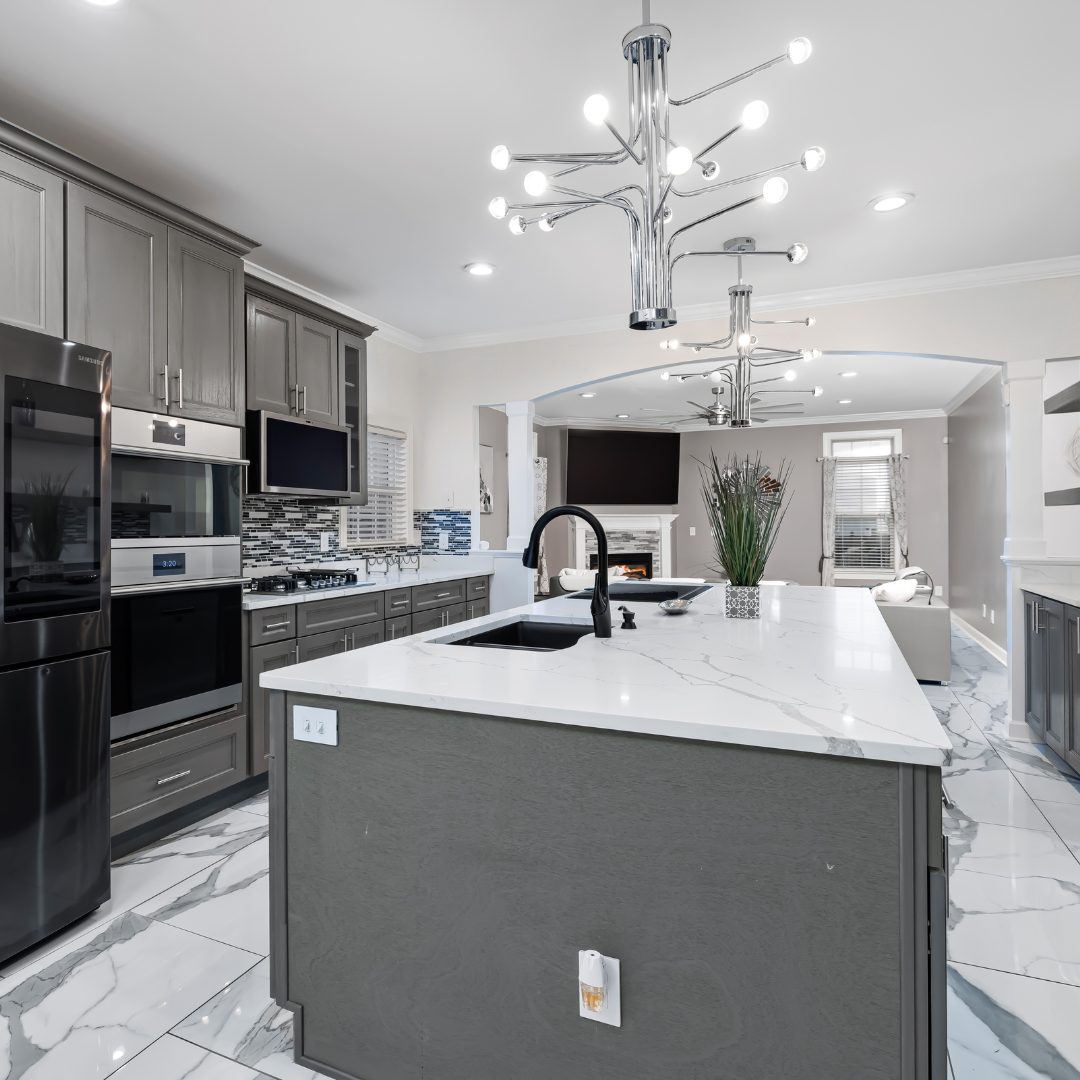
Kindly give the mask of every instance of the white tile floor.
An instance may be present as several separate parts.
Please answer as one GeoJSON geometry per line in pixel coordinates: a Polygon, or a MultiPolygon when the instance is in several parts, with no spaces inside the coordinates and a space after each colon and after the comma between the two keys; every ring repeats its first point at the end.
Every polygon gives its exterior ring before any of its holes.
{"type": "MultiPolygon", "coordinates": [[[[0,1080],[268,1080],[319,1080],[292,1061],[291,1016],[273,1005],[268,991],[267,802],[264,794],[208,819],[116,864],[111,901],[96,913],[0,972],[0,1080]]],[[[1043,748],[1004,741],[1005,670],[968,639],[954,635],[954,680],[950,686],[924,688],[956,748],[944,781],[954,807],[945,814],[950,839],[949,1028],[950,1067],[955,1080],[1080,1080],[1080,779],[1065,777],[1043,748]]]]}

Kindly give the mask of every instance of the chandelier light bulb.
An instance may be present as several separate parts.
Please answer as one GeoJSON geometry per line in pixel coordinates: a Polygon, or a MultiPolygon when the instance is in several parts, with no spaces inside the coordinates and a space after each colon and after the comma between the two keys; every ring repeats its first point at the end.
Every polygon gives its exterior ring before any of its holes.
{"type": "Polygon", "coordinates": [[[822,354],[820,348],[802,349],[802,358],[804,362],[809,362],[821,359],[822,354]]]}
{"type": "Polygon", "coordinates": [[[719,383],[722,381],[723,377],[722,373],[720,369],[716,369],[708,374],[712,382],[719,383]]]}
{"type": "Polygon", "coordinates": [[[810,314],[805,320],[805,324],[809,329],[816,325],[816,317],[810,314]]]}
{"type": "Polygon", "coordinates": [[[768,119],[769,113],[768,105],[763,100],[755,100],[745,106],[741,115],[741,125],[750,130],[756,130],[762,127],[768,119]]]}
{"type": "Polygon", "coordinates": [[[488,205],[488,210],[492,217],[498,220],[503,220],[508,212],[508,203],[506,199],[498,195],[490,201],[488,205]]]}
{"type": "Polygon", "coordinates": [[[680,342],[676,339],[665,339],[660,341],[660,348],[666,350],[675,350],[679,348],[680,342]]]}
{"type": "Polygon", "coordinates": [[[606,120],[610,111],[610,104],[607,98],[601,94],[593,94],[584,101],[583,112],[586,120],[593,125],[602,125],[606,120]]]}
{"type": "Polygon", "coordinates": [[[669,151],[666,161],[667,172],[673,176],[682,176],[693,166],[693,152],[686,146],[676,146],[669,151]]]}
{"type": "Polygon", "coordinates": [[[822,396],[823,392],[823,388],[820,386],[813,387],[812,396],[814,397],[818,397],[822,396]]]}
{"type": "Polygon", "coordinates": [[[544,194],[548,187],[548,178],[541,170],[533,170],[525,175],[523,185],[527,194],[536,197],[544,194]]]}
{"type": "Polygon", "coordinates": [[[516,215],[510,219],[508,224],[509,230],[513,235],[518,236],[524,234],[527,228],[527,223],[525,219],[522,215],[516,215]]]}
{"type": "Polygon", "coordinates": [[[665,370],[660,373],[660,379],[663,381],[668,381],[671,377],[669,371],[665,370]]]}
{"type": "Polygon", "coordinates": [[[785,380],[790,382],[795,380],[797,377],[797,373],[794,369],[790,369],[785,372],[783,377],[785,380]]]}
{"type": "Polygon", "coordinates": [[[501,171],[505,171],[509,167],[511,156],[507,146],[500,144],[491,151],[490,159],[493,167],[501,171]]]}
{"type": "Polygon", "coordinates": [[[798,65],[804,63],[810,56],[812,52],[812,44],[806,37],[799,37],[790,42],[787,51],[788,57],[793,64],[798,65]]]}
{"type": "Polygon", "coordinates": [[[826,152],[821,146],[811,146],[804,151],[801,160],[802,167],[808,172],[816,172],[825,164],[826,158],[826,152]]]}
{"type": "Polygon", "coordinates": [[[764,184],[762,190],[762,196],[767,203],[772,204],[776,204],[781,202],[786,198],[789,188],[787,181],[783,178],[778,176],[774,176],[767,179],[764,184]]]}
{"type": "Polygon", "coordinates": [[[753,338],[749,333],[745,332],[739,335],[737,341],[738,346],[745,349],[753,343],[753,338]]]}
{"type": "Polygon", "coordinates": [[[796,265],[805,261],[808,256],[808,248],[806,244],[798,242],[789,247],[787,251],[787,255],[791,263],[796,265]]]}
{"type": "Polygon", "coordinates": [[[546,233],[552,232],[555,226],[553,221],[548,214],[544,214],[537,223],[540,230],[546,233]]]}

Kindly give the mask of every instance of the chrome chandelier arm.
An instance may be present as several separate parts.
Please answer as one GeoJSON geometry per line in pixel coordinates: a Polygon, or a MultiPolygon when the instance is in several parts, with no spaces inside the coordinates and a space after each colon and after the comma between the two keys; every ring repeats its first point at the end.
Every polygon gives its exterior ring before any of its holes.
{"type": "Polygon", "coordinates": [[[701,164],[703,157],[722,144],[739,131],[742,130],[743,124],[738,124],[720,136],[697,153],[694,157],[695,162],[701,164]]]}
{"type": "Polygon", "coordinates": [[[714,191],[751,182],[772,176],[802,164],[801,159],[786,163],[767,169],[761,170],[735,178],[706,185],[696,189],[686,190],[672,189],[672,194],[681,198],[688,198],[710,193],[714,191]]]}
{"type": "Polygon", "coordinates": [[[785,52],[737,75],[696,93],[680,99],[670,99],[670,106],[681,106],[695,102],[720,90],[725,89],[785,61],[790,59],[789,53],[785,52]]]}
{"type": "Polygon", "coordinates": [[[684,233],[700,225],[733,211],[754,203],[763,199],[762,194],[756,194],[703,216],[674,231],[668,241],[666,247],[669,280],[674,265],[670,258],[672,248],[677,238],[684,233]]]}

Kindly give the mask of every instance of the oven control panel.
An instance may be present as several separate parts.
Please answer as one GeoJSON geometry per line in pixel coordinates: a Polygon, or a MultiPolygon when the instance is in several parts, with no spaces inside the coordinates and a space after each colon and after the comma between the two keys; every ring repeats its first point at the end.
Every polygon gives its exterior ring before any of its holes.
{"type": "Polygon", "coordinates": [[[186,426],[174,419],[164,420],[155,418],[153,422],[152,437],[154,443],[180,447],[186,446],[186,426]]]}
{"type": "Polygon", "coordinates": [[[175,552],[163,553],[153,552],[152,557],[152,572],[154,577],[182,576],[186,575],[186,552],[175,552]]]}

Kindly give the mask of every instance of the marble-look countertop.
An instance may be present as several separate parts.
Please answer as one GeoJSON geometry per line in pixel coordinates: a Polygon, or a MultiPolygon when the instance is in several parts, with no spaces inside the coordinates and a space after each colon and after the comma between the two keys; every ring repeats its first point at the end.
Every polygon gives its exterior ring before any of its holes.
{"type": "Polygon", "coordinates": [[[1022,590],[1080,608],[1080,584],[1029,581],[1022,584],[1022,590]]]}
{"type": "Polygon", "coordinates": [[[562,597],[365,648],[262,674],[260,684],[269,689],[748,746],[929,765],[947,762],[950,744],[867,589],[763,586],[760,620],[726,619],[722,586],[699,596],[685,616],[664,616],[652,602],[613,601],[613,637],[605,641],[589,635],[561,652],[533,652],[456,646],[447,642],[522,617],[591,624],[588,601],[562,597]],[[617,609],[623,603],[637,613],[638,630],[621,630],[617,609]]]}
{"type": "MultiPolygon", "coordinates": [[[[468,565],[463,558],[461,568],[449,567],[425,568],[415,571],[391,571],[384,574],[375,574],[363,580],[371,584],[346,586],[341,588],[296,590],[290,593],[258,593],[245,591],[241,606],[245,610],[255,610],[372,592],[380,592],[394,589],[492,575],[491,560],[469,560],[468,565]]],[[[258,575],[250,576],[265,576],[265,572],[261,571],[258,575]]]]}

